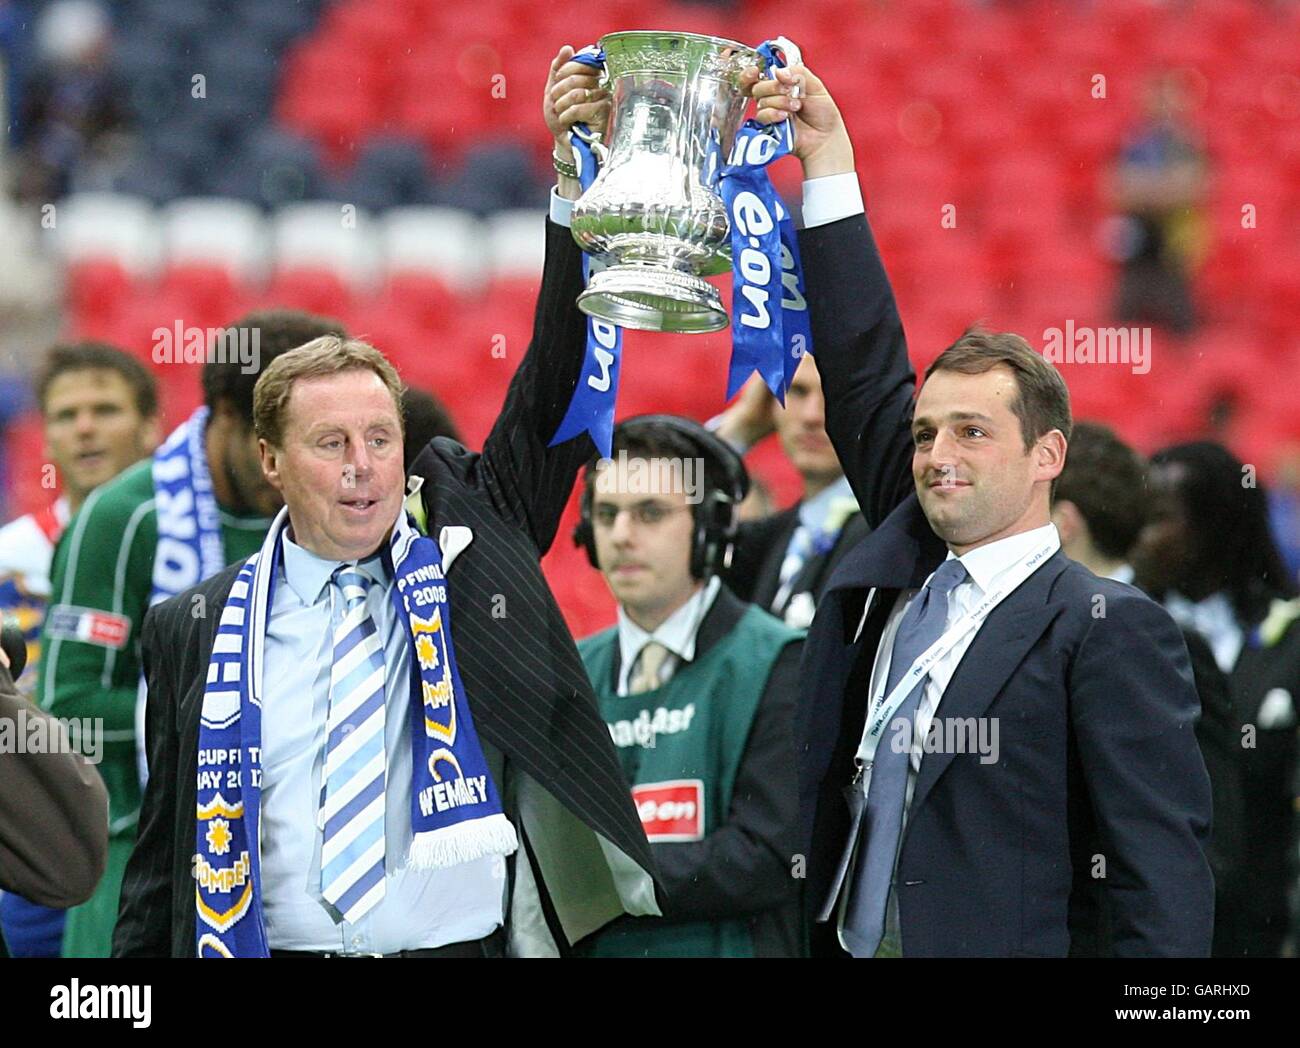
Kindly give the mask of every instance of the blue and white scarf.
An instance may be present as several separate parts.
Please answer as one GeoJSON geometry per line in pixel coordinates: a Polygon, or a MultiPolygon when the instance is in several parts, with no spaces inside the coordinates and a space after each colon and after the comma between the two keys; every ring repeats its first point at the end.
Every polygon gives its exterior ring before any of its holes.
{"type": "MultiPolygon", "coordinates": [[[[261,909],[259,835],[264,644],[288,511],[279,513],[260,551],[245,563],[223,608],[209,663],[201,715],[197,765],[196,946],[199,957],[269,955],[261,909]]],[[[390,596],[411,642],[410,706],[412,751],[411,812],[413,838],[407,864],[416,869],[444,868],[493,854],[507,856],[517,849],[516,831],[504,814],[476,734],[454,657],[447,586],[437,544],[416,532],[403,509],[394,528],[389,547],[396,581],[390,596]]]]}
{"type": "MultiPolygon", "coordinates": [[[[157,543],[153,562],[150,607],[188,590],[227,566],[218,510],[207,460],[205,440],[209,409],[203,405],[173,431],[152,456],[152,473],[157,531],[157,543]]],[[[137,768],[142,788],[148,779],[145,743],[146,683],[142,677],[139,686],[135,717],[137,768]]]]}
{"type": "Polygon", "coordinates": [[[204,405],[178,427],[153,455],[152,470],[158,537],[152,576],[151,606],[187,590],[222,570],[227,564],[221,532],[219,514],[207,461],[205,439],[209,409],[204,405]]]}

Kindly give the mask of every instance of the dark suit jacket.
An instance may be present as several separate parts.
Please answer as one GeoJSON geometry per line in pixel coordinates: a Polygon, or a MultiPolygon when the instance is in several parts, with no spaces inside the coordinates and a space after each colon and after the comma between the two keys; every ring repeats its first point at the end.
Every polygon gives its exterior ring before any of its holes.
{"type": "Polygon", "coordinates": [[[1244,845],[1248,858],[1241,886],[1238,937],[1231,952],[1244,956],[1278,956],[1289,925],[1287,896],[1295,866],[1295,780],[1300,739],[1294,718],[1270,728],[1259,725],[1259,714],[1268,694],[1278,688],[1289,694],[1293,711],[1300,708],[1300,621],[1294,621],[1276,643],[1265,646],[1253,636],[1247,640],[1229,677],[1235,710],[1242,724],[1254,725],[1254,747],[1237,746],[1245,782],[1244,845]]]}
{"type": "MultiPolygon", "coordinates": [[[[1207,853],[1215,884],[1213,956],[1237,955],[1243,913],[1242,888],[1249,862],[1245,844],[1245,799],[1241,752],[1240,718],[1234,712],[1228,679],[1221,671],[1207,642],[1196,631],[1183,628],[1181,632],[1190,657],[1201,713],[1195,730],[1211,785],[1213,822],[1207,853]]],[[[1105,883],[1094,881],[1091,894],[1077,893],[1071,897],[1071,954],[1081,956],[1109,956],[1113,951],[1105,883]],[[1095,919],[1096,938],[1087,931],[1095,919]]]]}
{"type": "MultiPolygon", "coordinates": [[[[699,842],[657,844],[652,847],[664,887],[663,922],[749,917],[757,956],[790,957],[801,955],[803,939],[796,881],[791,875],[798,820],[798,798],[789,773],[795,762],[794,719],[803,642],[799,639],[786,645],[774,663],[754,717],[734,785],[726,823],[699,842]]],[[[696,641],[696,657],[700,657],[733,630],[748,606],[723,586],[701,624],[696,641]]],[[[622,660],[616,649],[611,684],[616,688],[622,660]]]]}
{"type": "MultiPolygon", "coordinates": [[[[1210,819],[1210,787],[1194,734],[1199,705],[1182,635],[1164,610],[1131,587],[1098,578],[1057,552],[990,614],[958,665],[935,716],[998,719],[999,759],[983,765],[978,754],[928,753],[922,762],[900,847],[896,880],[903,950],[906,955],[1063,956],[1071,948],[1070,897],[1104,870],[1116,954],[1208,955],[1213,913],[1213,881],[1205,855],[1210,819]]],[[[846,840],[849,813],[843,796],[862,731],[871,670],[882,631],[900,590],[920,587],[947,551],[929,526],[913,490],[910,428],[915,382],[891,290],[863,215],[806,231],[801,235],[817,358],[826,397],[827,429],[873,532],[845,557],[826,590],[806,646],[803,670],[801,789],[812,901],[822,902],[846,840]]]]}
{"type": "MultiPolygon", "coordinates": [[[[522,953],[560,951],[623,912],[656,913],[649,848],[576,648],[540,569],[539,558],[549,547],[578,470],[594,450],[587,436],[548,448],[580,375],[586,320],[573,303],[581,290],[581,255],[568,230],[548,222],[547,257],[529,351],[512,381],[504,407],[480,455],[447,438],[436,438],[417,458],[410,472],[425,479],[420,493],[433,539],[449,527],[471,528],[474,538],[447,569],[456,657],[479,735],[521,839],[521,851],[512,865],[512,941],[522,953]]],[[[138,843],[126,871],[114,955],[193,955],[195,910],[190,862],[195,832],[196,758],[204,677],[222,606],[240,566],[235,565],[188,592],[152,608],[143,626],[142,645],[149,693],[146,730],[150,777],[142,806],[138,843]],[[194,618],[192,597],[203,595],[207,613],[194,618]]]]}
{"type": "Polygon", "coordinates": [[[796,577],[789,596],[778,609],[771,606],[780,588],[780,570],[791,539],[798,525],[798,503],[788,509],[761,520],[745,522],[739,528],[731,566],[724,574],[727,583],[741,600],[752,602],[780,617],[784,617],[785,612],[794,594],[811,592],[815,604],[819,600],[835,568],[846,553],[871,530],[861,513],[855,513],[846,520],[830,550],[810,556],[796,577]]]}

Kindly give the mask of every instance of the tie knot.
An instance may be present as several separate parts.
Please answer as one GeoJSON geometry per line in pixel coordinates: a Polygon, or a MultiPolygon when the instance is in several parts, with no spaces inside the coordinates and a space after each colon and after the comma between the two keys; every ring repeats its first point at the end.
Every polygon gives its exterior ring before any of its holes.
{"type": "Polygon", "coordinates": [[[664,645],[656,641],[650,641],[642,649],[640,655],[640,666],[643,673],[650,675],[657,676],[660,668],[669,653],[669,649],[664,645]]]}
{"type": "Polygon", "coordinates": [[[347,608],[352,609],[365,600],[369,588],[373,583],[373,579],[365,572],[358,569],[356,565],[343,565],[333,573],[332,579],[341,591],[347,608]]]}
{"type": "Polygon", "coordinates": [[[664,663],[670,652],[667,647],[656,641],[649,641],[642,647],[637,660],[635,673],[629,682],[629,690],[633,695],[656,689],[662,685],[660,674],[664,663]]]}
{"type": "Polygon", "coordinates": [[[932,591],[946,595],[967,578],[967,570],[958,558],[951,558],[945,560],[935,572],[928,583],[928,588],[932,591]]]}

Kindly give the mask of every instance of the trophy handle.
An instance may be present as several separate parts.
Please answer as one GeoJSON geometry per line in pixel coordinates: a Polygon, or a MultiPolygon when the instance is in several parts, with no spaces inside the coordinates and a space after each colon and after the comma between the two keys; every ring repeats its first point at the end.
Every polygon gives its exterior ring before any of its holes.
{"type": "Polygon", "coordinates": [[[787,65],[791,65],[802,64],[802,58],[801,49],[794,42],[783,36],[778,36],[772,41],[784,53],[787,65]]]}

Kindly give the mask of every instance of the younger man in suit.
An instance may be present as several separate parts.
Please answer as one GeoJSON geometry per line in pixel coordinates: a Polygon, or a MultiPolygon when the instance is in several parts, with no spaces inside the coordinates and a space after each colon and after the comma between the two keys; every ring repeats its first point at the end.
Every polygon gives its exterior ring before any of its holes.
{"type": "Polygon", "coordinates": [[[1111,908],[1114,952],[1123,955],[1205,955],[1210,949],[1214,886],[1205,854],[1210,818],[1209,783],[1193,730],[1199,707],[1185,646],[1169,615],[1131,587],[1098,578],[1065,557],[1049,517],[1051,489],[1064,464],[1071,423],[1068,392],[1058,372],[1018,336],[970,331],[934,361],[917,396],[897,309],[864,217],[850,140],[837,108],[820,79],[797,64],[753,85],[760,121],[796,120],[796,152],[805,167],[805,200],[822,198],[801,237],[814,347],[827,399],[827,429],[873,533],[845,556],[818,608],[803,660],[801,784],[811,895],[820,894],[840,947],[855,956],[1064,956],[1072,949],[1071,896],[1103,878],[1111,908]]]}
{"type": "Polygon", "coordinates": [[[793,843],[798,813],[792,729],[802,637],[756,606],[738,601],[715,573],[736,535],[735,512],[749,485],[740,455],[697,423],[680,417],[648,415],[627,420],[614,429],[611,458],[588,465],[577,538],[619,602],[617,626],[585,639],[579,646],[666,888],[663,918],[624,918],[593,938],[590,952],[597,956],[799,956],[803,952],[793,843]]]}

